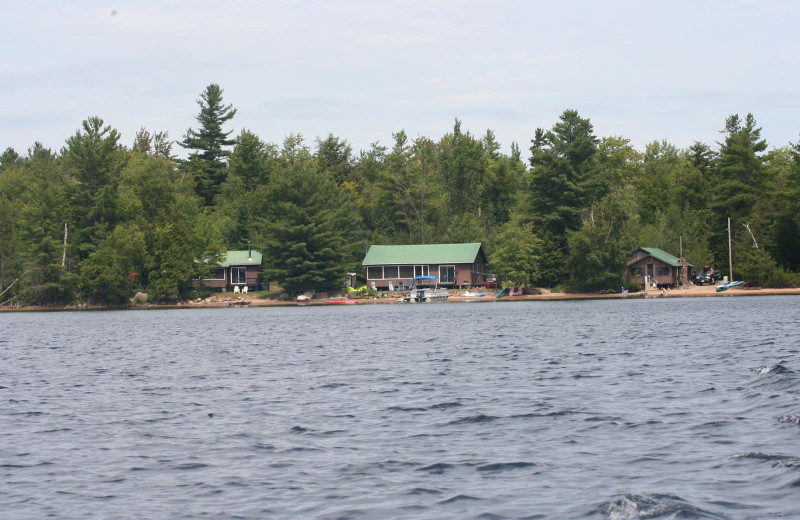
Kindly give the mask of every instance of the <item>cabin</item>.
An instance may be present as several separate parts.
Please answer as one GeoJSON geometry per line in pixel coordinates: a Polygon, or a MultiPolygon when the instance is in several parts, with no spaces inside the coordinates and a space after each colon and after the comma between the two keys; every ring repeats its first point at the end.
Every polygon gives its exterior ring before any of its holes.
{"type": "Polygon", "coordinates": [[[412,279],[419,276],[434,276],[439,286],[454,288],[482,285],[486,276],[485,267],[488,262],[480,242],[459,244],[395,245],[374,245],[370,247],[362,263],[366,270],[367,286],[376,290],[405,289],[412,283],[412,279]]]}
{"type": "Polygon", "coordinates": [[[223,291],[241,290],[245,287],[252,290],[258,290],[262,282],[261,268],[262,262],[262,254],[254,250],[245,250],[241,251],[227,251],[224,260],[220,261],[214,272],[212,278],[203,279],[203,284],[209,288],[219,289],[223,291]]]}
{"type": "Polygon", "coordinates": [[[688,263],[683,257],[676,257],[665,251],[658,248],[638,248],[629,255],[625,279],[629,282],[649,286],[654,283],[659,286],[673,286],[688,283],[691,276],[693,265],[688,263]]]}

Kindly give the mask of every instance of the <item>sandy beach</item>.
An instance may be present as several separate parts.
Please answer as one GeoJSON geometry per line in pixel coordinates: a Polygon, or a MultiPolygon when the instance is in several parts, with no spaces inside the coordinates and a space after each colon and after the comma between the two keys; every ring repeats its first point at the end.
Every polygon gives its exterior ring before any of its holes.
{"type": "MultiPolygon", "coordinates": [[[[21,311],[88,310],[113,309],[197,308],[251,307],[329,305],[333,301],[345,301],[361,304],[396,304],[402,292],[388,293],[382,292],[376,297],[358,297],[342,295],[330,295],[324,298],[317,298],[305,301],[268,299],[260,298],[257,294],[237,295],[230,293],[217,293],[207,298],[171,304],[148,304],[117,307],[97,306],[38,306],[2,307],[0,312],[21,311]]],[[[718,293],[715,286],[684,286],[664,292],[659,290],[628,293],[626,297],[631,298],[720,297],[770,295],[800,295],[800,288],[763,288],[737,287],[718,293]]],[[[544,301],[603,299],[618,299],[622,297],[620,293],[571,293],[555,292],[548,289],[538,289],[541,294],[496,297],[498,290],[490,289],[476,289],[470,292],[484,292],[486,296],[461,296],[466,290],[451,290],[448,302],[473,302],[544,301]]]]}

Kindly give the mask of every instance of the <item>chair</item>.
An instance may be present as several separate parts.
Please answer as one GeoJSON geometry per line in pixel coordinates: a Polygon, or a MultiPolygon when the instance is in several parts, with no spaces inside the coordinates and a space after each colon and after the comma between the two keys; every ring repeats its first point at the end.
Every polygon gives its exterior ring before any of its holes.
{"type": "Polygon", "coordinates": [[[234,286],[234,291],[232,292],[236,293],[240,293],[240,287],[237,285],[234,286]]]}
{"type": "Polygon", "coordinates": [[[242,293],[244,294],[248,293],[248,285],[247,287],[246,285],[242,287],[242,293]]]}

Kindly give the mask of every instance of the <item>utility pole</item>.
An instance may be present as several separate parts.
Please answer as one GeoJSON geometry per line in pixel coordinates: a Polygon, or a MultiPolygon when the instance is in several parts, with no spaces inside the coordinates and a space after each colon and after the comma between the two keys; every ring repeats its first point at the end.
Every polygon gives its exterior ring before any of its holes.
{"type": "Polygon", "coordinates": [[[731,226],[730,217],[728,217],[727,222],[728,225],[727,230],[728,234],[729,264],[729,270],[730,282],[734,281],[732,269],[732,259],[731,236],[731,226]]]}

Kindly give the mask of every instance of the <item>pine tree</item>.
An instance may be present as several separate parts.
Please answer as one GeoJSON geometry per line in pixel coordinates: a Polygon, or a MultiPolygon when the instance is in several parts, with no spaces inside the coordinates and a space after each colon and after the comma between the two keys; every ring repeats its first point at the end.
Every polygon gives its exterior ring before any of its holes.
{"type": "Polygon", "coordinates": [[[200,112],[196,118],[200,126],[199,130],[188,129],[180,145],[186,149],[193,150],[184,166],[195,178],[197,192],[204,200],[207,205],[212,205],[215,196],[220,192],[220,186],[227,176],[227,160],[231,152],[224,148],[233,145],[235,141],[229,137],[233,130],[223,132],[223,125],[233,118],[237,111],[230,105],[224,105],[222,98],[223,90],[216,84],[210,84],[205,90],[197,102],[200,107],[200,112]]]}

